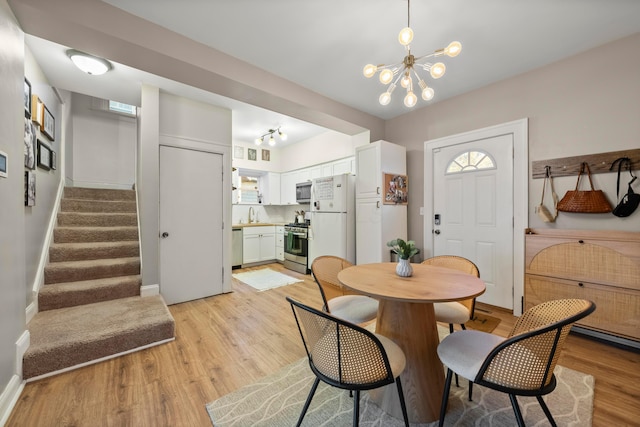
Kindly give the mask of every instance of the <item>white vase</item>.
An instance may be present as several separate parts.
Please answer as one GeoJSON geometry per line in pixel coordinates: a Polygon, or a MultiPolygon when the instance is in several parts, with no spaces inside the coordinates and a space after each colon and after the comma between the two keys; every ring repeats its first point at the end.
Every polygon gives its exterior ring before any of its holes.
{"type": "Polygon", "coordinates": [[[399,259],[396,268],[396,274],[401,277],[408,277],[412,276],[413,270],[409,259],[399,259]]]}

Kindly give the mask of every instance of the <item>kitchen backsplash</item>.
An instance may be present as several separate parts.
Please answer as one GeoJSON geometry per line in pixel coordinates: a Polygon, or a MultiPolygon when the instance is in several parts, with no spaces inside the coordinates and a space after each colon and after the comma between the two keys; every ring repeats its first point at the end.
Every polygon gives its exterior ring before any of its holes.
{"type": "Polygon", "coordinates": [[[253,208],[255,218],[257,222],[266,223],[291,223],[295,221],[296,211],[304,210],[306,212],[309,208],[309,204],[297,205],[262,205],[258,204],[252,205],[244,205],[236,204],[232,206],[232,220],[233,224],[245,223],[249,223],[249,214],[250,208],[253,208]]]}

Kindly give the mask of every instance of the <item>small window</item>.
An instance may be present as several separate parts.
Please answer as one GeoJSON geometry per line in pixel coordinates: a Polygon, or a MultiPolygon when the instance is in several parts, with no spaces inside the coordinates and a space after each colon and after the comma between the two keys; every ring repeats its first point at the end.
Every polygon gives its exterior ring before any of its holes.
{"type": "Polygon", "coordinates": [[[480,170],[495,169],[496,165],[494,160],[489,153],[479,151],[467,151],[456,156],[447,166],[445,174],[451,174],[467,172],[474,172],[480,170]]]}

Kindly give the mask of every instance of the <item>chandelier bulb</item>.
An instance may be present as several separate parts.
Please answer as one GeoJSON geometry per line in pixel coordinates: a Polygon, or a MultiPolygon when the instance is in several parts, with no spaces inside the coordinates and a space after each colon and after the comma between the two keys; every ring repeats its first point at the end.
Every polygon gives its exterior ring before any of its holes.
{"type": "Polygon", "coordinates": [[[437,79],[442,77],[445,73],[446,69],[445,64],[439,62],[431,66],[430,71],[432,78],[437,79]]]}
{"type": "Polygon", "coordinates": [[[409,27],[404,27],[400,32],[398,36],[398,40],[401,45],[405,46],[409,45],[412,41],[414,36],[413,30],[409,27]]]}
{"type": "Polygon", "coordinates": [[[377,66],[376,66],[372,64],[368,64],[364,67],[363,71],[363,75],[367,78],[371,78],[375,74],[377,70],[377,66]]]}
{"type": "Polygon", "coordinates": [[[390,103],[391,95],[388,91],[383,93],[382,93],[379,98],[379,103],[384,106],[388,105],[390,103]]]}
{"type": "Polygon", "coordinates": [[[287,139],[287,134],[286,134],[283,132],[279,130],[278,132],[279,136],[282,141],[286,141],[287,139]]]}
{"type": "Polygon", "coordinates": [[[409,108],[411,108],[416,105],[417,101],[417,98],[415,94],[411,91],[409,91],[405,97],[404,100],[404,105],[409,108]]]}
{"type": "Polygon", "coordinates": [[[450,57],[455,57],[460,53],[462,48],[461,43],[457,41],[453,41],[444,49],[444,53],[450,57]]]}
{"type": "Polygon", "coordinates": [[[394,75],[393,71],[387,68],[388,69],[383,69],[380,73],[379,77],[379,81],[383,84],[389,84],[392,80],[394,75]]]}
{"type": "Polygon", "coordinates": [[[408,71],[407,71],[402,78],[400,82],[402,87],[404,88],[408,88],[411,84],[411,78],[408,71]]]}
{"type": "Polygon", "coordinates": [[[274,139],[273,134],[271,134],[269,138],[268,144],[270,145],[268,146],[275,146],[276,140],[275,142],[275,137],[274,139]]]}
{"type": "Polygon", "coordinates": [[[255,142],[255,145],[259,145],[258,146],[262,144],[263,142],[263,141],[262,137],[258,137],[260,138],[256,138],[254,142],[255,142]]]}
{"type": "Polygon", "coordinates": [[[434,90],[430,87],[425,87],[422,91],[422,92],[421,96],[423,100],[428,101],[434,98],[434,90]]]}

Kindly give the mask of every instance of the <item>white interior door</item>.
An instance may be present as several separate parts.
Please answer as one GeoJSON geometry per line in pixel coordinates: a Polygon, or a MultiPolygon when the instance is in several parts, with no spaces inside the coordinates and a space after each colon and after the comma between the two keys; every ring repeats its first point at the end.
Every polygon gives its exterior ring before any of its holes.
{"type": "Polygon", "coordinates": [[[223,156],[219,154],[166,146],[160,146],[160,290],[167,304],[174,304],[222,293],[223,289],[223,156]]]}
{"type": "Polygon", "coordinates": [[[434,149],[432,170],[433,176],[433,255],[458,255],[472,260],[478,267],[488,290],[477,300],[496,306],[513,309],[513,180],[513,135],[508,134],[434,149]]]}

